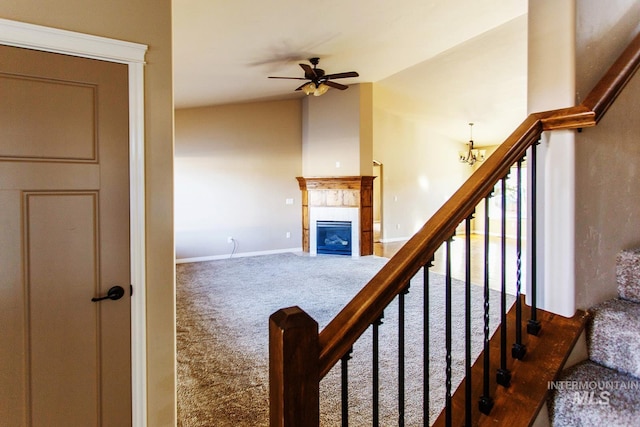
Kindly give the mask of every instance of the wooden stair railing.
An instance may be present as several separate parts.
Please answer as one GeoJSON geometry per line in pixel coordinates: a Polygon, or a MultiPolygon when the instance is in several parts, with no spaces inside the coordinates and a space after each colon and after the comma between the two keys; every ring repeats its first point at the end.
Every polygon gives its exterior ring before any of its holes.
{"type": "Polygon", "coordinates": [[[640,34],[629,45],[579,106],[531,114],[517,128],[427,222],[385,265],[318,335],[318,324],[297,306],[275,312],[270,319],[270,427],[315,427],[319,425],[319,382],[342,357],[347,354],[364,331],[380,317],[383,311],[406,287],[410,280],[423,266],[428,264],[441,244],[451,237],[460,223],[472,214],[475,208],[492,190],[518,160],[524,157],[527,149],[539,140],[543,131],[566,129],[579,129],[596,125],[640,66],[640,34]]]}

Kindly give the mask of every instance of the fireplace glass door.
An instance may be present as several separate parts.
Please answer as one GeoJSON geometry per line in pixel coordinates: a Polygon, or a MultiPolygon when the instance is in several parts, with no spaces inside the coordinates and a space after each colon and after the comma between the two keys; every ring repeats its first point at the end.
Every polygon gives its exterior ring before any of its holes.
{"type": "Polygon", "coordinates": [[[352,226],[350,221],[317,221],[317,254],[327,254],[350,255],[352,254],[352,247],[351,242],[352,238],[352,234],[351,230],[352,226]]]}

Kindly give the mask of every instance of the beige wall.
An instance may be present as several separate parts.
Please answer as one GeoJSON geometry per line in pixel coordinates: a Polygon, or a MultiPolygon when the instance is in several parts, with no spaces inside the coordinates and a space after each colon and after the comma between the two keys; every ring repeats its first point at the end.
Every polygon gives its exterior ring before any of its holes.
{"type": "Polygon", "coordinates": [[[375,84],[353,85],[346,91],[330,91],[321,97],[308,97],[298,100],[254,103],[176,110],[176,253],[178,259],[226,257],[234,247],[226,241],[230,235],[239,242],[239,254],[294,249],[301,247],[300,193],[294,176],[336,176],[373,174],[373,156],[384,164],[383,227],[385,239],[401,239],[409,237],[434,213],[472,172],[473,168],[457,161],[458,150],[465,147],[464,143],[451,140],[433,130],[432,126],[407,113],[407,103],[397,95],[384,90],[375,84]],[[286,198],[294,198],[294,205],[285,205],[286,198]],[[402,103],[402,113],[395,110],[402,103]]]}
{"type": "Polygon", "coordinates": [[[436,128],[408,110],[411,102],[379,85],[374,85],[373,102],[373,112],[374,158],[383,164],[382,231],[382,239],[386,241],[411,237],[426,221],[460,186],[473,170],[470,166],[458,162],[458,151],[465,149],[465,144],[438,133],[436,128]]]}
{"type": "Polygon", "coordinates": [[[360,128],[359,132],[360,146],[359,161],[360,159],[360,170],[359,175],[370,176],[373,174],[373,83],[363,83],[358,85],[360,90],[360,101],[359,105],[360,115],[360,128]]]}
{"type": "Polygon", "coordinates": [[[371,138],[365,133],[364,140],[361,140],[362,125],[361,118],[364,112],[365,120],[371,106],[366,97],[370,98],[371,84],[363,85],[351,85],[348,89],[343,91],[331,89],[324,95],[320,97],[310,96],[303,98],[302,135],[303,152],[302,157],[302,175],[308,177],[335,176],[354,176],[371,174],[372,168],[371,148],[362,148],[362,145],[371,144],[371,138]],[[361,166],[364,163],[369,165],[365,174],[361,170],[361,166]],[[367,159],[361,159],[361,155],[366,155],[367,159]],[[363,105],[366,111],[360,111],[363,105]]]}
{"type": "Polygon", "coordinates": [[[12,1],[0,3],[0,16],[8,19],[150,45],[145,70],[145,109],[147,204],[147,285],[148,390],[149,408],[148,421],[150,426],[175,426],[175,355],[173,235],[173,190],[172,186],[173,152],[173,115],[171,37],[171,0],[116,0],[108,1],[86,0],[50,0],[45,2],[21,1],[12,1]]]}
{"type": "Polygon", "coordinates": [[[176,259],[224,256],[232,252],[234,246],[226,241],[229,236],[237,241],[236,253],[241,253],[294,249],[302,250],[301,194],[296,177],[301,175],[301,100],[252,103],[176,110],[175,208],[176,240],[176,259]],[[292,204],[286,204],[286,199],[292,199],[292,204]]]}
{"type": "MultiPolygon", "coordinates": [[[[640,127],[637,109],[640,96],[640,76],[636,75],[617,101],[597,127],[587,129],[576,135],[576,200],[575,223],[576,277],[576,303],[579,308],[585,308],[617,294],[615,279],[615,256],[620,250],[640,247],[640,186],[638,186],[640,157],[638,138],[640,127]]],[[[629,42],[640,30],[640,3],[635,0],[618,0],[610,2],[602,2],[598,0],[583,0],[577,2],[577,34],[576,39],[577,103],[584,97],[629,42]]]]}

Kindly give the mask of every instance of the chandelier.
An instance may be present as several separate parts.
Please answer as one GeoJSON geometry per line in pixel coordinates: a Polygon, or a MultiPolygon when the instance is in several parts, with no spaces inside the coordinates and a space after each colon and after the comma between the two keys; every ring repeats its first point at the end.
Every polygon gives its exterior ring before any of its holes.
{"type": "Polygon", "coordinates": [[[468,143],[468,149],[465,151],[459,151],[459,161],[462,163],[467,163],[472,166],[477,162],[481,162],[485,160],[485,150],[474,149],[474,144],[473,140],[472,131],[473,123],[469,123],[470,129],[470,139],[468,143]]]}

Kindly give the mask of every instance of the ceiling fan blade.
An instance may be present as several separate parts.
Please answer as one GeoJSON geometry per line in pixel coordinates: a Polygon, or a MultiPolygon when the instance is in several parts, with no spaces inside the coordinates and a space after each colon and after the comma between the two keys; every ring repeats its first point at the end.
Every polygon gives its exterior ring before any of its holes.
{"type": "Polygon", "coordinates": [[[352,77],[358,77],[359,75],[357,72],[353,71],[349,72],[345,72],[341,73],[331,74],[324,76],[324,78],[331,79],[347,78],[352,77]]]}
{"type": "Polygon", "coordinates": [[[348,86],[344,85],[331,81],[324,81],[326,82],[322,82],[326,85],[340,90],[344,90],[348,88],[348,86]]]}
{"type": "Polygon", "coordinates": [[[307,80],[306,78],[294,77],[284,77],[270,76],[267,78],[278,79],[292,79],[303,80],[307,80]]]}
{"type": "Polygon", "coordinates": [[[305,78],[311,80],[315,80],[317,77],[316,73],[312,67],[310,65],[301,63],[302,64],[299,64],[304,71],[305,73],[305,78]]]}

